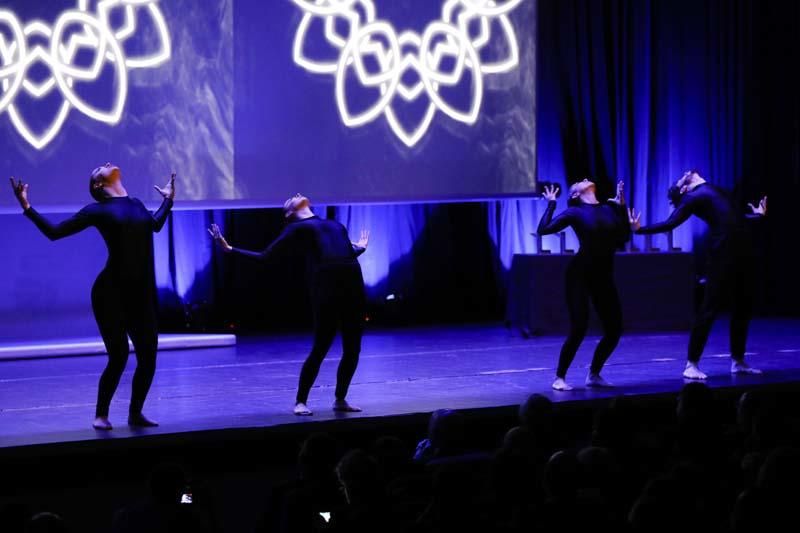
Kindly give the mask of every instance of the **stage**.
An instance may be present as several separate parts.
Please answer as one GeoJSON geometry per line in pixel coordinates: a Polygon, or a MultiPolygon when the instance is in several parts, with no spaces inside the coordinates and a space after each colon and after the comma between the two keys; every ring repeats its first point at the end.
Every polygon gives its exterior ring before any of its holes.
{"type": "MultiPolygon", "coordinates": [[[[350,400],[365,409],[360,415],[336,415],[331,410],[339,344],[335,344],[309,400],[315,415],[305,419],[291,414],[298,371],[311,341],[305,334],[240,339],[236,346],[161,352],[155,381],[145,411],[162,424],[158,429],[133,431],[125,425],[133,356],[112,406],[111,419],[118,426],[111,432],[98,432],[90,428],[97,382],[106,358],[99,356],[0,362],[0,389],[2,393],[0,416],[0,445],[6,452],[34,445],[39,451],[57,443],[96,447],[111,443],[117,449],[184,437],[224,440],[227,435],[280,430],[308,432],[330,424],[338,418],[388,424],[407,415],[423,416],[438,408],[478,410],[514,407],[533,391],[546,394],[556,402],[587,402],[620,395],[655,395],[679,391],[687,338],[685,332],[625,335],[603,374],[617,387],[607,390],[586,390],[581,386],[597,337],[587,338],[568,377],[577,390],[559,393],[550,389],[562,336],[548,336],[526,340],[498,325],[484,325],[367,331],[361,361],[351,389],[350,400]]],[[[736,377],[729,374],[726,321],[720,321],[713,331],[702,366],[714,388],[738,388],[800,381],[800,320],[757,320],[752,324],[749,361],[766,371],[762,377],[736,377]]]]}

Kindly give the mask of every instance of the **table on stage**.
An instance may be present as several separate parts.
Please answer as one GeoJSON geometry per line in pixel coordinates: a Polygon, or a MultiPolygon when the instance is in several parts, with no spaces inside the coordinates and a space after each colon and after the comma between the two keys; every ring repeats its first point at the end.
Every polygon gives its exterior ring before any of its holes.
{"type": "MultiPolygon", "coordinates": [[[[692,254],[683,252],[634,252],[617,254],[615,258],[615,277],[621,300],[625,331],[683,330],[689,328],[692,316],[695,281],[692,254]]],[[[509,280],[506,319],[508,325],[517,329],[524,335],[565,334],[569,328],[565,294],[565,273],[568,262],[574,258],[574,254],[517,254],[513,257],[509,280]]],[[[599,323],[593,310],[591,316],[590,331],[598,331],[599,323]]]]}

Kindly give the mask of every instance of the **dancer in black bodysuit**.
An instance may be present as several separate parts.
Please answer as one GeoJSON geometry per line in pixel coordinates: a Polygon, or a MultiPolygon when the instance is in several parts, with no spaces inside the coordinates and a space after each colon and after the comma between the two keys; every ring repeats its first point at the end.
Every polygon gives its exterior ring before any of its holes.
{"type": "MultiPolygon", "coordinates": [[[[709,227],[710,246],[704,298],[693,324],[690,337],[687,362],[683,376],[689,379],[706,379],[706,375],[699,368],[699,362],[714,320],[720,310],[727,292],[732,295],[732,309],[730,325],[731,371],[736,374],[760,374],[760,370],[750,367],[744,360],[748,328],[752,313],[753,251],[751,237],[745,223],[745,216],[737,212],[732,202],[724,192],[708,183],[694,170],[684,174],[669,191],[670,202],[676,207],[666,221],[644,227],[640,227],[640,216],[630,212],[631,225],[637,234],[653,234],[671,231],[694,215],[704,221],[709,227]]],[[[750,203],[751,213],[748,218],[759,218],[766,215],[767,201],[766,197],[760,201],[758,208],[750,203]]]]}
{"type": "Polygon", "coordinates": [[[603,336],[596,348],[586,383],[588,387],[606,387],[611,385],[600,376],[603,366],[617,345],[622,333],[622,312],[613,274],[613,261],[615,252],[630,238],[630,230],[624,206],[624,186],[621,181],[617,187],[617,197],[604,205],[596,200],[596,185],[587,179],[572,185],[570,192],[570,207],[554,219],[557,187],[545,188],[544,196],[549,202],[536,232],[541,235],[556,233],[570,226],[575,230],[580,243],[580,249],[567,268],[566,277],[566,291],[570,322],[570,332],[561,350],[556,377],[552,387],[557,390],[572,390],[565,380],[567,371],[587,331],[590,300],[594,306],[603,328],[603,336]]]}
{"type": "Polygon", "coordinates": [[[281,234],[268,248],[261,252],[252,252],[230,246],[222,235],[217,225],[212,225],[209,232],[223,250],[266,262],[280,259],[289,255],[298,255],[304,257],[307,280],[309,284],[314,322],[314,340],[312,349],[301,370],[294,413],[298,415],[313,415],[307,404],[310,391],[338,330],[341,326],[343,355],[338,368],[334,411],[359,412],[359,408],[347,403],[346,396],[359,359],[365,311],[365,293],[362,273],[357,257],[365,251],[368,244],[368,233],[363,231],[359,243],[351,243],[346,228],[336,221],[318,218],[310,209],[310,201],[299,194],[285,202],[284,213],[289,223],[281,234]]]}
{"type": "Polygon", "coordinates": [[[109,163],[94,170],[90,177],[90,193],[96,201],[61,223],[54,224],[31,207],[27,197],[28,185],[11,179],[14,192],[26,215],[48,239],[56,240],[73,235],[90,227],[98,228],[106,244],[109,253],[106,266],[98,276],[92,290],[92,309],[108,354],[108,363],[100,379],[96,409],[96,417],[92,427],[104,430],[113,429],[108,417],[110,404],[128,360],[130,337],[136,352],[137,366],[133,379],[128,425],[140,427],[150,427],[159,425],[141,413],[155,373],[158,340],[157,325],[157,307],[153,252],[153,233],[161,230],[171,210],[175,193],[173,174],[165,188],[155,187],[164,199],[158,211],[153,214],[137,199],[129,197],[122,184],[120,169],[109,163]]]}

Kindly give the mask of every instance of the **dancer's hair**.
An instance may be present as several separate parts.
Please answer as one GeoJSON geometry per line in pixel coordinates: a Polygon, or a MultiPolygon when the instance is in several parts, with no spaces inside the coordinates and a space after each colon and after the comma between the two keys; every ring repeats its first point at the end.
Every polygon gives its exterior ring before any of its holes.
{"type": "Polygon", "coordinates": [[[676,185],[671,185],[668,190],[667,195],[670,205],[676,207],[680,204],[682,197],[681,188],[676,185]]]}
{"type": "Polygon", "coordinates": [[[89,186],[89,192],[93,199],[97,201],[97,202],[101,202],[107,199],[108,195],[102,186],[97,186],[102,184],[102,179],[99,175],[99,168],[92,171],[90,175],[89,186]]]}

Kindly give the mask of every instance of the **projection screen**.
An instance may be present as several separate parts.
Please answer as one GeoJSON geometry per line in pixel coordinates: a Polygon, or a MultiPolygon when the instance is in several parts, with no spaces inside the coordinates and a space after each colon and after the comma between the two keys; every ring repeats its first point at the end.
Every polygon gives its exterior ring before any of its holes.
{"type": "MultiPolygon", "coordinates": [[[[180,208],[273,206],[299,191],[320,203],[439,201],[524,195],[532,192],[536,171],[536,0],[51,0],[47,2],[9,0],[0,9],[0,170],[30,183],[31,202],[41,210],[68,211],[89,203],[88,176],[92,168],[109,161],[121,166],[129,193],[151,203],[159,199],[152,185],[163,185],[172,170],[178,173],[180,208]]],[[[16,203],[9,190],[0,199],[2,212],[15,212],[16,203]]]]}

